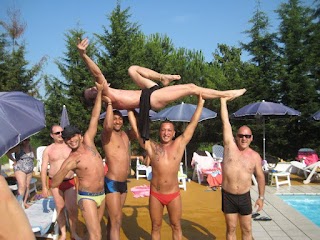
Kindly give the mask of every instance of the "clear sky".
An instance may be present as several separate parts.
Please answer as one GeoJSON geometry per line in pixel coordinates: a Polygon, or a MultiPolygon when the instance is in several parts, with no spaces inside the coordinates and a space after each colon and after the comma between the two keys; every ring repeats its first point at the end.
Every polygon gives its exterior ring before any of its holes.
{"type": "MultiPolygon", "coordinates": [[[[212,60],[212,53],[216,50],[219,43],[239,47],[239,42],[247,42],[248,40],[243,32],[252,26],[247,22],[252,18],[257,5],[256,0],[157,0],[122,0],[121,4],[122,10],[130,6],[131,22],[137,22],[145,35],[156,33],[167,34],[177,48],[182,47],[192,50],[202,50],[207,61],[212,60]]],[[[102,26],[110,27],[107,17],[116,6],[117,0],[45,0],[0,0],[0,19],[7,21],[7,9],[14,7],[20,10],[22,20],[28,25],[23,37],[26,42],[27,53],[26,58],[31,64],[37,63],[43,56],[48,56],[48,61],[43,70],[44,73],[59,77],[60,74],[53,61],[64,56],[65,48],[65,32],[78,26],[88,33],[89,38],[93,37],[93,33],[103,34],[102,26]]],[[[274,31],[278,28],[278,21],[277,16],[274,12],[281,2],[288,2],[283,0],[260,0],[260,9],[267,14],[274,31]]],[[[313,0],[301,0],[305,4],[311,7],[313,0]]]]}

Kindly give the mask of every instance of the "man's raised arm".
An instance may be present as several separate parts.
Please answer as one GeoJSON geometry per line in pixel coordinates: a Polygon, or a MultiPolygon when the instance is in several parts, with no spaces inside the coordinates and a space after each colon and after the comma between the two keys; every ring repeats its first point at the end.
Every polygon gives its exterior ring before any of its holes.
{"type": "Polygon", "coordinates": [[[99,118],[100,116],[102,101],[102,92],[105,81],[101,84],[98,84],[96,81],[96,85],[98,92],[96,97],[94,106],[92,110],[91,117],[88,129],[85,134],[84,137],[86,141],[86,143],[88,143],[87,140],[88,140],[93,143],[94,142],[94,138],[97,132],[99,118]]]}
{"type": "Polygon", "coordinates": [[[203,99],[201,93],[198,97],[198,104],[196,109],[192,117],[190,122],[181,136],[184,144],[186,145],[191,139],[197,126],[199,120],[202,112],[205,100],[203,99]]]}
{"type": "Polygon", "coordinates": [[[88,39],[86,38],[82,40],[77,44],[78,51],[82,59],[83,59],[92,75],[94,76],[97,82],[101,84],[105,79],[105,78],[100,69],[86,53],[86,48],[88,47],[89,43],[88,39]]]}
{"type": "Polygon", "coordinates": [[[222,123],[223,136],[223,140],[224,144],[229,144],[227,143],[233,142],[233,138],[232,129],[229,119],[227,105],[228,98],[220,98],[221,107],[220,112],[222,123]]]}

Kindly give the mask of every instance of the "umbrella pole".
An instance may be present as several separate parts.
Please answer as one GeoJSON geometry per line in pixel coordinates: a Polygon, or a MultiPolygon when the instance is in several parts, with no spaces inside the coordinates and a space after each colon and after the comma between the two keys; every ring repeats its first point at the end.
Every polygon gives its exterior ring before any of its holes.
{"type": "Polygon", "coordinates": [[[185,154],[184,152],[185,158],[185,174],[187,174],[187,150],[185,147],[185,154]]]}
{"type": "Polygon", "coordinates": [[[266,149],[266,145],[265,130],[265,117],[263,117],[263,160],[266,160],[265,155],[266,149]]]}

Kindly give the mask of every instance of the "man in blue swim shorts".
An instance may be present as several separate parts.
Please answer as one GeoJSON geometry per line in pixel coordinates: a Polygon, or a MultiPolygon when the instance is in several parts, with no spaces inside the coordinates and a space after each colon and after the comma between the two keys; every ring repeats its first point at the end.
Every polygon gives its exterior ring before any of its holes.
{"type": "Polygon", "coordinates": [[[102,159],[94,144],[94,140],[97,130],[102,101],[102,94],[103,84],[96,84],[98,91],[97,97],[92,111],[90,123],[88,128],[84,135],[82,135],[80,130],[74,126],[66,126],[62,133],[62,137],[67,145],[71,148],[71,152],[68,158],[63,163],[60,169],[53,177],[51,181],[51,187],[58,187],[62,183],[66,176],[71,170],[75,172],[78,178],[78,187],[77,202],[85,221],[89,236],[84,239],[102,239],[100,223],[104,213],[105,205],[104,182],[104,168],[102,159]]]}
{"type": "Polygon", "coordinates": [[[227,102],[231,98],[221,98],[221,116],[223,133],[224,153],[224,158],[222,168],[222,211],[224,212],[227,228],[226,235],[226,239],[236,239],[236,229],[239,219],[242,235],[242,239],[246,240],[253,239],[252,234],[252,221],[251,217],[252,213],[252,207],[250,194],[250,190],[252,183],[252,174],[255,174],[257,179],[258,185],[259,197],[256,201],[254,207],[258,206],[257,211],[259,211],[263,208],[265,188],[265,177],[262,168],[262,160],[260,156],[257,152],[250,148],[250,144],[253,140],[253,136],[251,130],[248,126],[243,126],[239,128],[235,140],[232,133],[232,128],[229,119],[227,106],[227,102]]]}
{"type": "Polygon", "coordinates": [[[122,208],[125,202],[127,194],[127,179],[130,166],[129,143],[129,138],[126,132],[122,131],[123,119],[121,112],[113,109],[111,100],[108,97],[102,96],[106,106],[106,116],[103,125],[103,131],[101,137],[102,144],[106,160],[106,165],[108,166],[108,170],[105,176],[105,201],[108,214],[107,233],[108,239],[120,239],[120,231],[122,220],[122,208]]]}

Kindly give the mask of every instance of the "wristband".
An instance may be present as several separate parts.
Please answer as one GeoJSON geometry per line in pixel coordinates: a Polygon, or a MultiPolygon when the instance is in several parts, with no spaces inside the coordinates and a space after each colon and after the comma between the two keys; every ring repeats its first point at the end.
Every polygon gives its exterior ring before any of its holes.
{"type": "Polygon", "coordinates": [[[266,199],[262,196],[257,197],[262,200],[266,199]]]}

